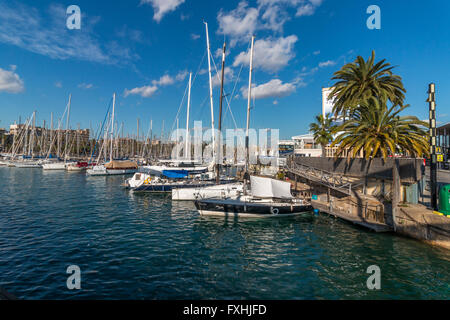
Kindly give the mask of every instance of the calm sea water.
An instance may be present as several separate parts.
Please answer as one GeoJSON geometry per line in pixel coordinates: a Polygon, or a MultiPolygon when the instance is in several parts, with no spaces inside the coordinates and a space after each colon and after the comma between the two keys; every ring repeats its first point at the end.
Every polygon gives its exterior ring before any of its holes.
{"type": "Polygon", "coordinates": [[[191,203],[178,203],[163,195],[135,195],[119,187],[124,177],[86,177],[83,173],[47,172],[39,169],[0,168],[0,286],[20,298],[29,299],[411,299],[450,299],[450,252],[429,246],[417,241],[388,234],[376,234],[324,215],[316,217],[310,213],[297,218],[254,220],[233,220],[200,217],[191,203]],[[371,291],[366,288],[366,268],[377,264],[381,269],[381,290],[371,291]],[[81,291],[69,291],[66,286],[68,265],[78,265],[81,269],[81,291]]]}

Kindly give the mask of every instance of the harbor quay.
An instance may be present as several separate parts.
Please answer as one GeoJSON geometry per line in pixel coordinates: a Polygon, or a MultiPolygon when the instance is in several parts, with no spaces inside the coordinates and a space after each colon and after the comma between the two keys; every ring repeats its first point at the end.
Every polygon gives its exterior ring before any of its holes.
{"type": "MultiPolygon", "coordinates": [[[[430,208],[429,178],[426,174],[424,159],[375,159],[371,161],[361,158],[348,159],[299,157],[291,156],[288,160],[284,172],[300,196],[312,198],[313,208],[377,232],[393,232],[445,248],[450,249],[450,216],[445,215],[430,208]]],[[[441,170],[439,174],[441,187],[445,185],[449,176],[448,171],[441,170]]]]}

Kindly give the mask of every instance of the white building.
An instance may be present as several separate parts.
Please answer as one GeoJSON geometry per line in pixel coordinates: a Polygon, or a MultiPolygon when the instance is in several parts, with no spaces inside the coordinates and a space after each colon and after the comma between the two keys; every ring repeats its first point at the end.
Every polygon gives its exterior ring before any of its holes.
{"type": "Polygon", "coordinates": [[[292,139],[294,142],[295,149],[294,150],[295,155],[303,156],[308,157],[318,157],[322,156],[322,150],[321,146],[315,143],[314,138],[312,134],[303,134],[305,135],[300,135],[292,137],[292,139]]]}

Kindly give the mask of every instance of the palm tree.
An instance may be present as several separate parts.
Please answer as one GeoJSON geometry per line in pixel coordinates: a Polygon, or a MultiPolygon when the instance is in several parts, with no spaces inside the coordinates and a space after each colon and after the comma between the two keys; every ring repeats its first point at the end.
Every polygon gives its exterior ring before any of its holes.
{"type": "Polygon", "coordinates": [[[333,134],[332,136],[334,126],[332,124],[331,114],[327,113],[324,118],[323,114],[317,115],[314,122],[310,124],[310,130],[313,134],[315,143],[320,144],[322,148],[322,157],[326,157],[326,147],[333,139],[333,134]]]}
{"type": "Polygon", "coordinates": [[[341,155],[346,150],[348,150],[348,156],[352,155],[354,157],[362,150],[366,159],[381,156],[384,160],[390,155],[397,153],[402,153],[420,157],[429,153],[428,132],[424,129],[429,125],[425,122],[421,121],[415,116],[400,116],[399,114],[406,109],[409,105],[388,107],[385,101],[372,97],[366,102],[355,109],[350,119],[335,129],[339,134],[335,139],[331,146],[338,145],[337,156],[341,155]]]}
{"type": "Polygon", "coordinates": [[[393,67],[383,59],[375,64],[375,53],[373,50],[371,57],[366,61],[359,55],[354,62],[344,65],[339,71],[335,72],[332,80],[338,80],[334,85],[329,97],[334,97],[334,103],[333,112],[335,115],[342,114],[352,113],[357,106],[367,101],[371,97],[376,97],[382,101],[389,101],[394,105],[403,105],[404,95],[406,91],[403,86],[401,77],[392,73],[393,67]]]}

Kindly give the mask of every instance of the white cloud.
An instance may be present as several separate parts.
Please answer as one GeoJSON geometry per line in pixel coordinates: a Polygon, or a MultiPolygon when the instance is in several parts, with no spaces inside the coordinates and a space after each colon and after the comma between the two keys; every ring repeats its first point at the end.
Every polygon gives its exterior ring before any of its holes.
{"type": "MultiPolygon", "coordinates": [[[[271,72],[275,72],[286,66],[295,55],[293,51],[294,45],[298,40],[297,36],[293,35],[286,37],[282,37],[274,39],[272,38],[257,40],[254,45],[254,60],[253,58],[254,68],[259,68],[271,72]]],[[[235,67],[242,64],[247,65],[249,64],[249,51],[245,52],[241,52],[235,59],[233,65],[235,67]]]]}
{"type": "Polygon", "coordinates": [[[62,88],[63,85],[62,84],[60,81],[56,81],[58,82],[55,82],[55,87],[60,88],[62,88]]]}
{"type": "Polygon", "coordinates": [[[184,71],[180,71],[175,77],[175,80],[178,81],[185,81],[183,80],[187,77],[188,73],[185,69],[184,71]]]}
{"type": "Polygon", "coordinates": [[[196,34],[192,33],[191,36],[192,39],[195,40],[199,39],[201,36],[198,34],[196,34]]]}
{"type": "Polygon", "coordinates": [[[164,86],[173,84],[175,82],[173,78],[170,76],[166,74],[167,75],[163,75],[159,80],[153,80],[152,83],[155,86],[164,86]]]}
{"type": "Polygon", "coordinates": [[[180,71],[177,75],[173,77],[167,74],[163,75],[157,80],[152,80],[151,85],[139,87],[129,90],[125,88],[124,95],[126,98],[130,95],[139,95],[145,98],[151,97],[160,87],[171,85],[184,80],[189,72],[185,71],[180,71]]]}
{"type": "Polygon", "coordinates": [[[15,68],[14,67],[12,71],[5,70],[0,68],[0,92],[17,93],[23,92],[24,90],[24,83],[22,79],[20,79],[19,75],[14,72],[15,68]]]}
{"type": "Polygon", "coordinates": [[[230,45],[233,46],[239,41],[246,40],[254,33],[257,27],[257,21],[259,13],[258,9],[248,7],[248,3],[245,1],[241,1],[237,8],[228,13],[224,13],[223,11],[220,11],[217,18],[219,23],[219,27],[218,32],[220,34],[227,35],[231,37],[230,45]]]}
{"type": "Polygon", "coordinates": [[[152,96],[158,89],[158,87],[154,86],[145,86],[141,87],[138,87],[130,90],[126,89],[125,88],[124,95],[126,97],[128,97],[130,95],[139,95],[142,97],[147,98],[152,96]]]}
{"type": "Polygon", "coordinates": [[[144,41],[144,37],[143,33],[139,30],[132,29],[125,25],[123,27],[116,32],[116,35],[121,38],[129,39],[135,42],[139,43],[143,43],[144,41]]]}
{"type": "MultiPolygon", "coordinates": [[[[225,83],[230,82],[234,79],[234,70],[229,67],[225,67],[224,74],[224,81],[225,83]]],[[[220,86],[221,84],[221,70],[218,70],[218,74],[217,72],[216,76],[212,76],[212,84],[215,88],[215,86],[220,86]]]]}
{"type": "Polygon", "coordinates": [[[322,68],[330,66],[332,66],[336,65],[336,62],[331,60],[327,60],[329,61],[321,62],[319,63],[319,67],[322,68]]]}
{"type": "Polygon", "coordinates": [[[78,85],[78,88],[85,89],[90,89],[94,87],[93,84],[82,83],[78,85]]]}
{"type": "Polygon", "coordinates": [[[301,5],[297,10],[296,15],[297,17],[304,16],[310,16],[314,14],[317,7],[321,5],[322,1],[323,0],[308,0],[308,1],[301,5]]]}
{"type": "Polygon", "coordinates": [[[45,15],[35,8],[27,5],[15,2],[14,5],[9,6],[6,2],[0,2],[0,42],[16,46],[34,53],[61,60],[74,59],[107,64],[129,63],[132,58],[138,58],[123,48],[118,49],[116,44],[116,50],[110,51],[107,44],[101,46],[93,31],[93,27],[99,20],[99,18],[83,15],[83,20],[82,29],[75,32],[67,29],[66,25],[66,8],[59,4],[54,4],[50,6],[45,15]]]}
{"type": "Polygon", "coordinates": [[[153,86],[166,86],[174,84],[175,82],[179,82],[184,80],[188,74],[188,72],[186,71],[181,71],[174,77],[171,76],[167,74],[163,75],[159,80],[153,80],[152,83],[153,86]]]}
{"type": "Polygon", "coordinates": [[[297,17],[302,16],[309,16],[313,15],[315,11],[315,7],[308,3],[304,5],[299,8],[298,9],[296,15],[297,17]]]}
{"type": "Polygon", "coordinates": [[[290,20],[290,10],[295,8],[297,17],[314,14],[317,7],[321,5],[322,0],[257,0],[257,7],[249,7],[248,1],[241,1],[235,9],[229,12],[220,11],[217,17],[219,24],[218,34],[224,34],[230,38],[230,45],[233,47],[236,43],[246,41],[258,30],[270,30],[274,32],[281,33],[286,22],[290,20]]]}
{"type": "Polygon", "coordinates": [[[176,10],[176,8],[180,5],[186,1],[184,0],[141,0],[141,4],[151,4],[154,10],[154,20],[158,22],[159,23],[166,14],[172,11],[176,10]]]}
{"type": "MultiPolygon", "coordinates": [[[[293,83],[284,83],[278,79],[273,79],[268,82],[261,85],[252,87],[251,95],[253,99],[275,98],[279,98],[287,96],[293,93],[296,89],[296,85],[293,83]]],[[[243,96],[245,99],[248,95],[248,88],[244,86],[241,90],[243,96]]]]}

